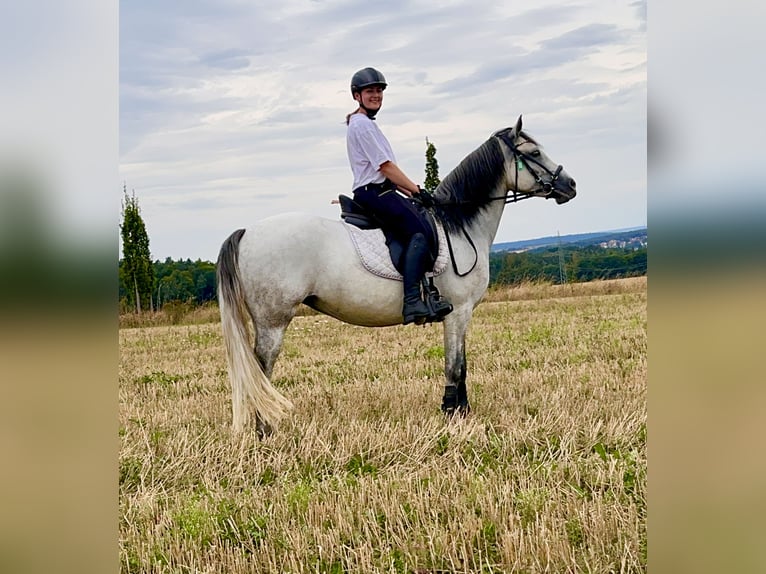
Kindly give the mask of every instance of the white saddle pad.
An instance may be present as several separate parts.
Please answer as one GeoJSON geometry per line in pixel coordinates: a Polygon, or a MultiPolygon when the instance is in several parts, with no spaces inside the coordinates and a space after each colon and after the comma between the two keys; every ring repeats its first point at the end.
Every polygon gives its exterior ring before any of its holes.
{"type": "MultiPolygon", "coordinates": [[[[351,239],[364,267],[373,274],[390,279],[402,281],[402,277],[393,264],[388,247],[385,242],[385,237],[382,229],[361,229],[353,225],[343,222],[350,235],[351,239]]],[[[439,244],[439,248],[433,271],[425,274],[428,276],[437,276],[445,271],[449,258],[446,242],[446,235],[440,222],[436,222],[436,226],[439,244]]]]}

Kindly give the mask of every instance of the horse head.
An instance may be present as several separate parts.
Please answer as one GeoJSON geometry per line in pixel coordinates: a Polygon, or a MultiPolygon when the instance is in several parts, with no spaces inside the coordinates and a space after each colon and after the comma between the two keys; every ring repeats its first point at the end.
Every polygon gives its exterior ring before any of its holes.
{"type": "Polygon", "coordinates": [[[531,137],[522,131],[522,119],[520,115],[515,126],[494,132],[493,136],[498,138],[507,148],[506,177],[506,189],[513,191],[514,199],[520,199],[524,197],[543,197],[547,199],[554,198],[557,204],[563,204],[575,197],[576,193],[576,181],[566,173],[562,166],[551,160],[539,144],[531,137]]]}

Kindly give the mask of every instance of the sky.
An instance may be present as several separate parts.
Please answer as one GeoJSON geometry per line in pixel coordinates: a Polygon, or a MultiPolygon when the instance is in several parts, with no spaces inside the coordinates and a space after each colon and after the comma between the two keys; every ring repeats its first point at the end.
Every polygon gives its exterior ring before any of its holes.
{"type": "Polygon", "coordinates": [[[339,220],[339,210],[330,200],[351,192],[352,179],[345,147],[345,115],[355,108],[348,86],[354,71],[371,65],[382,72],[389,83],[377,121],[391,143],[399,165],[417,184],[424,180],[426,138],[436,145],[441,178],[494,132],[514,124],[520,114],[525,128],[578,183],[578,197],[563,206],[538,198],[507,207],[494,241],[501,242],[646,225],[646,144],[647,106],[646,1],[558,0],[529,3],[497,2],[493,0],[402,0],[362,4],[348,0],[191,0],[175,3],[135,0],[119,3],[119,173],[122,185],[137,196],[150,239],[152,258],[215,260],[221,243],[231,232],[263,218],[295,210],[339,220]]]}

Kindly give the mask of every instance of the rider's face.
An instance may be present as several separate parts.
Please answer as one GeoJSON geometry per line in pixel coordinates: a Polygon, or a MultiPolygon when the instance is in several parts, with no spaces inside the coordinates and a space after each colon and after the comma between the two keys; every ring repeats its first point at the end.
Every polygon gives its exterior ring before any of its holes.
{"type": "Polygon", "coordinates": [[[356,94],[356,99],[366,108],[372,110],[377,110],[381,107],[383,99],[383,88],[380,86],[371,86],[363,89],[360,93],[356,94]]]}

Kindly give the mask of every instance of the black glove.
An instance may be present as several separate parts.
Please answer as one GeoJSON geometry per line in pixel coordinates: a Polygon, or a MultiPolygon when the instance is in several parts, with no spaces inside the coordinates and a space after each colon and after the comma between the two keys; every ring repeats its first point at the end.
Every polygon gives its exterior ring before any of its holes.
{"type": "Polygon", "coordinates": [[[418,186],[419,192],[415,196],[420,203],[426,208],[430,208],[434,206],[435,202],[433,196],[429,192],[418,186]]]}

